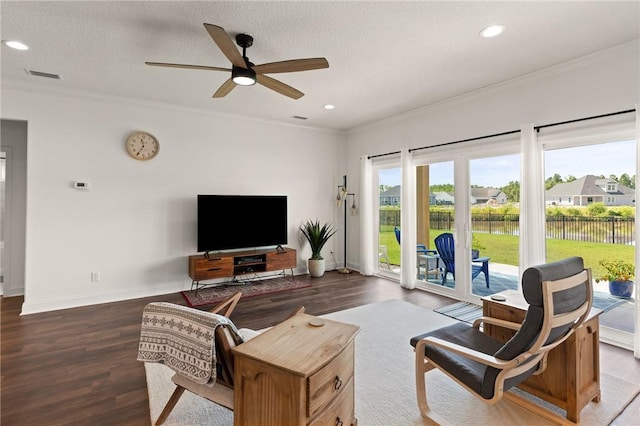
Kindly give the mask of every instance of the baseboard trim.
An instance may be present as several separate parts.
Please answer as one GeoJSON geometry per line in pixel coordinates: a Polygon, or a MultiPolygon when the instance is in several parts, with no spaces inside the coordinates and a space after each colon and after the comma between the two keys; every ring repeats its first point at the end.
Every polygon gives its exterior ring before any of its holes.
{"type": "MultiPolygon", "coordinates": [[[[21,315],[27,315],[59,310],[106,303],[117,302],[121,301],[167,294],[176,293],[191,288],[191,281],[181,281],[123,291],[86,295],[86,296],[52,299],[33,302],[28,300],[28,288],[25,294],[25,301],[22,306],[21,315]]],[[[307,274],[306,267],[304,272],[297,269],[293,270],[294,275],[307,274]]],[[[229,279],[212,280],[213,281],[223,282],[229,279]]]]}
{"type": "Polygon", "coordinates": [[[175,282],[162,285],[144,288],[140,288],[122,292],[118,292],[88,295],[86,296],[45,300],[36,302],[29,302],[25,295],[25,301],[22,306],[21,315],[26,315],[58,310],[80,307],[84,306],[100,304],[153,296],[175,293],[183,290],[189,288],[190,283],[180,282],[175,282]]]}

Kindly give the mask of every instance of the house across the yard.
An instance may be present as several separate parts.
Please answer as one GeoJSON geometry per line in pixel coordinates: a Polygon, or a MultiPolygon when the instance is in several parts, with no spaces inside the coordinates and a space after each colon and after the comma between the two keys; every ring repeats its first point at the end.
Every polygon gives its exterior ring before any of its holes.
{"type": "Polygon", "coordinates": [[[545,194],[545,201],[547,205],[570,206],[585,206],[597,202],[601,202],[608,206],[635,205],[635,190],[623,185],[612,179],[599,177],[594,175],[586,175],[572,182],[560,183],[547,190],[545,194]]]}

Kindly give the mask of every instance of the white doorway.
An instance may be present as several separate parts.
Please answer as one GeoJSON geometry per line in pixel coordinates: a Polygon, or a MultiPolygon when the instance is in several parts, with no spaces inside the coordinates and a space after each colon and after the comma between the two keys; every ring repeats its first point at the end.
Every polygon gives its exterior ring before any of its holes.
{"type": "Polygon", "coordinates": [[[4,294],[3,288],[4,284],[6,256],[5,245],[6,227],[5,229],[6,213],[6,176],[7,152],[4,150],[0,152],[0,295],[4,294]]]}

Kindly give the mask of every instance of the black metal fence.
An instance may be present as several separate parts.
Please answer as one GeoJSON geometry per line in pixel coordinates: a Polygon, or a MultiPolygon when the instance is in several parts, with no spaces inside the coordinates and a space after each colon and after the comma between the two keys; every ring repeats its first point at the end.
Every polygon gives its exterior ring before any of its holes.
{"type": "MultiPolygon", "coordinates": [[[[635,218],[617,217],[554,216],[546,216],[546,235],[549,239],[572,240],[577,241],[622,244],[628,245],[635,243],[635,218]]],[[[512,214],[485,213],[472,215],[471,219],[473,232],[492,234],[519,235],[519,214],[512,214]]],[[[432,211],[430,215],[430,228],[441,230],[454,230],[454,211],[432,211]]],[[[400,226],[400,210],[380,210],[380,230],[383,231],[390,226],[400,226]]]]}

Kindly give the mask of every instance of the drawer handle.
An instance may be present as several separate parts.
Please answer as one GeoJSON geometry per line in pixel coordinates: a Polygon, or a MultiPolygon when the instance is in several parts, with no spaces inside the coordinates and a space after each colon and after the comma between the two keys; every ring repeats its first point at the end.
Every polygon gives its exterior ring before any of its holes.
{"type": "Polygon", "coordinates": [[[334,383],[334,390],[339,390],[341,387],[343,383],[339,376],[336,376],[334,383]]]}
{"type": "Polygon", "coordinates": [[[338,426],[343,426],[343,421],[338,417],[337,416],[335,425],[338,426]]]}
{"type": "Polygon", "coordinates": [[[221,268],[209,268],[211,269],[207,269],[207,271],[217,271],[223,269],[221,268]]]}

